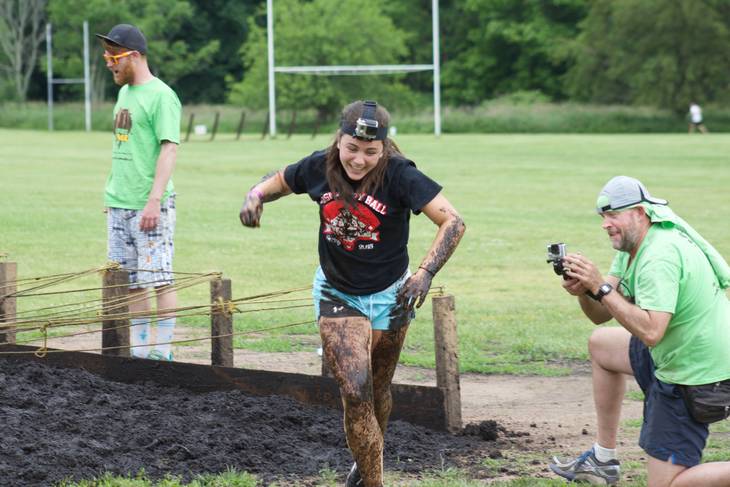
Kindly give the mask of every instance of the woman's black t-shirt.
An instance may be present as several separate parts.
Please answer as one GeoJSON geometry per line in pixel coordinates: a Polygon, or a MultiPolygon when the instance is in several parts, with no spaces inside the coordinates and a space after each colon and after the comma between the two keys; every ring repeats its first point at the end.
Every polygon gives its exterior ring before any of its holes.
{"type": "Polygon", "coordinates": [[[325,173],[326,151],[317,151],[297,163],[287,166],[284,172],[285,181],[295,194],[307,193],[320,207],[319,250],[320,264],[329,283],[342,292],[357,295],[371,294],[385,289],[405,273],[409,262],[407,248],[409,229],[410,210],[416,214],[440,192],[442,187],[419,171],[413,162],[400,156],[390,157],[382,185],[372,194],[361,194],[355,189],[356,206],[349,209],[343,200],[335,198],[329,188],[325,173]]]}

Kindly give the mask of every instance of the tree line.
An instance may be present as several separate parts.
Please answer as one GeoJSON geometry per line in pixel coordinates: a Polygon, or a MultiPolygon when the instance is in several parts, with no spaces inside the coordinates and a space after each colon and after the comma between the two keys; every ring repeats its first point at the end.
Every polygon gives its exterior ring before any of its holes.
{"type": "MultiPolygon", "coordinates": [[[[496,97],[525,92],[545,101],[657,106],[683,114],[690,101],[722,104],[728,99],[728,76],[730,69],[730,0],[440,0],[441,77],[443,102],[455,106],[474,106],[496,97]]],[[[45,99],[45,22],[53,25],[54,76],[79,77],[83,73],[82,22],[88,20],[91,33],[106,33],[115,23],[136,23],[148,37],[150,65],[155,73],[177,91],[183,103],[230,103],[258,109],[267,106],[266,0],[0,0],[0,100],[45,99]]],[[[366,3],[335,0],[274,0],[276,65],[312,65],[431,64],[431,0],[370,0],[366,3]]],[[[328,76],[277,74],[277,103],[280,108],[312,109],[329,116],[351,99],[369,97],[398,108],[418,108],[430,105],[432,82],[431,72],[369,76],[328,76]]],[[[97,41],[91,39],[93,100],[111,99],[116,91],[106,70],[97,41]]],[[[58,86],[58,100],[79,100],[81,86],[58,86]]]]}

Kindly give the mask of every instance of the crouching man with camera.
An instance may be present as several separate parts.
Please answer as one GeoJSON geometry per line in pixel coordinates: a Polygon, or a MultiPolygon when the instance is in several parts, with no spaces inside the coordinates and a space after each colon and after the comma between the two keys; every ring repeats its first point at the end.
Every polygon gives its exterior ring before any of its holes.
{"type": "Polygon", "coordinates": [[[555,457],[549,466],[557,474],[568,479],[613,484],[619,480],[620,467],[616,452],[616,439],[625,387],[625,374],[634,376],[644,393],[644,417],[638,444],[648,453],[648,487],[713,486],[730,486],[730,461],[699,464],[708,435],[708,423],[727,418],[730,412],[730,304],[724,290],[730,286],[730,268],[720,254],[691,227],[668,207],[666,200],[652,198],[641,182],[624,175],[610,180],[598,195],[597,209],[612,245],[617,252],[607,277],[603,277],[593,262],[580,254],[567,254],[562,259],[565,291],[577,297],[582,310],[591,321],[599,325],[613,318],[622,326],[596,329],[589,340],[594,399],[597,416],[597,438],[592,448],[577,458],[568,460],[555,457]]]}

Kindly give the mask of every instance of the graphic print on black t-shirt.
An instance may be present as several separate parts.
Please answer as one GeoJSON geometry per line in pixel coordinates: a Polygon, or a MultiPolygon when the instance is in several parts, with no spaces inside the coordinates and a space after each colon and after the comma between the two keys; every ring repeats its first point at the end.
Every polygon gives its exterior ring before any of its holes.
{"type": "Polygon", "coordinates": [[[441,186],[420,172],[413,162],[400,156],[393,156],[386,166],[382,184],[370,192],[360,191],[357,182],[350,181],[353,191],[351,205],[329,188],[326,173],[327,151],[316,152],[285,169],[284,178],[290,189],[296,194],[305,193],[319,206],[318,248],[320,265],[329,284],[337,290],[354,295],[366,295],[381,291],[397,281],[408,269],[409,258],[407,250],[410,214],[419,214],[424,206],[435,198],[441,190],[441,186]]]}
{"type": "MultiPolygon", "coordinates": [[[[348,251],[353,251],[358,241],[378,242],[380,238],[380,233],[377,229],[380,225],[380,220],[371,210],[358,201],[355,207],[348,207],[341,199],[327,202],[322,209],[324,224],[323,234],[330,242],[334,238],[348,251]]],[[[361,245],[360,248],[372,248],[372,245],[361,245]]]]}

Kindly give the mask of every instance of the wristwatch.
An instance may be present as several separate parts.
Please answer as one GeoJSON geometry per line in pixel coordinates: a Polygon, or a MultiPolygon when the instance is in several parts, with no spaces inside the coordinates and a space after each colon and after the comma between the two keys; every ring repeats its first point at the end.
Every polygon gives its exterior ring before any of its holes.
{"type": "Polygon", "coordinates": [[[606,282],[604,282],[599,288],[597,293],[594,295],[596,300],[600,302],[604,296],[605,296],[610,293],[613,289],[612,285],[606,282]]]}

